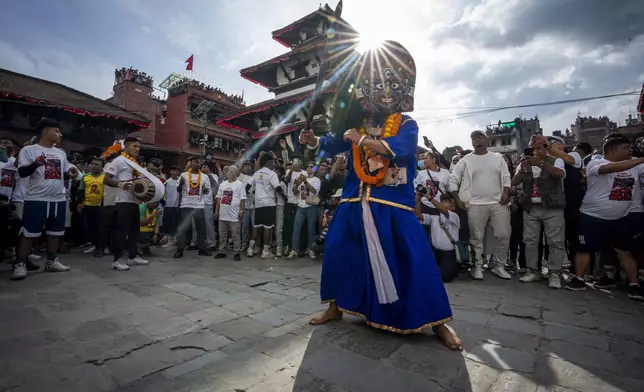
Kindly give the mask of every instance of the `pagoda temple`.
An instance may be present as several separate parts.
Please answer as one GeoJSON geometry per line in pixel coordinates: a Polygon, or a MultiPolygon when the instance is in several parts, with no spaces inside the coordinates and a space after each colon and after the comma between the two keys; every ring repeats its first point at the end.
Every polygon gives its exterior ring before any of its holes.
{"type": "Polygon", "coordinates": [[[290,134],[302,128],[307,118],[311,96],[316,87],[319,69],[326,56],[329,62],[326,80],[322,93],[315,106],[312,125],[316,132],[323,132],[327,130],[327,118],[336,88],[335,83],[342,79],[340,75],[350,67],[346,66],[348,57],[356,53],[353,49],[358,40],[358,33],[347,23],[340,18],[334,26],[335,44],[325,51],[329,30],[335,19],[331,7],[327,4],[289,25],[272,32],[273,39],[289,49],[286,53],[240,71],[242,77],[266,88],[274,94],[274,98],[247,107],[219,118],[218,125],[243,131],[251,135],[253,139],[260,139],[270,135],[266,143],[273,146],[278,135],[283,135],[291,151],[297,151],[297,138],[290,134]]]}

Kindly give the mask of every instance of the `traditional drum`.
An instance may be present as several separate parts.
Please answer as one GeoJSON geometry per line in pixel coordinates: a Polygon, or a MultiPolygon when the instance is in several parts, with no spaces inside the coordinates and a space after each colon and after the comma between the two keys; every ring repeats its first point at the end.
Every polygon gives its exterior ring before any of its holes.
{"type": "Polygon", "coordinates": [[[132,192],[135,196],[140,202],[145,203],[149,202],[153,200],[156,192],[156,188],[153,182],[147,178],[140,178],[132,181],[133,187],[132,192]]]}

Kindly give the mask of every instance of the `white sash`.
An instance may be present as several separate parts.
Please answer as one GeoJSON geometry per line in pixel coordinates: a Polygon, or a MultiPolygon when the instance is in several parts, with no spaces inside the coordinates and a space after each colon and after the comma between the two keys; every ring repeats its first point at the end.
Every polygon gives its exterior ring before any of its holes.
{"type": "Polygon", "coordinates": [[[165,193],[165,187],[161,180],[136,163],[126,158],[123,160],[131,167],[135,170],[142,174],[145,178],[149,179],[154,184],[155,188],[155,193],[153,198],[149,202],[153,203],[158,201],[162,199],[165,193]]]}
{"type": "Polygon", "coordinates": [[[399,299],[395,285],[381,246],[378,233],[369,203],[364,197],[361,202],[363,213],[363,220],[369,257],[379,302],[381,304],[388,304],[396,302],[399,299]]]}

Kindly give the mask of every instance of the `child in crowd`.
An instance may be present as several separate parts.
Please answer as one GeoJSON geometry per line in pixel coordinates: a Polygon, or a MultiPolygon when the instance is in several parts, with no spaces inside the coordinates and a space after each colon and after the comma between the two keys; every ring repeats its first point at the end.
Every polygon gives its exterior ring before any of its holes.
{"type": "MultiPolygon", "coordinates": [[[[459,269],[459,265],[456,245],[459,240],[460,220],[459,216],[455,213],[455,207],[451,198],[447,193],[440,196],[440,203],[437,209],[441,212],[437,215],[432,215],[423,213],[420,220],[425,225],[430,227],[431,242],[436,260],[442,277],[443,282],[451,282],[457,277],[459,269]]],[[[419,191],[416,195],[418,203],[423,196],[419,191]]]]}
{"type": "Polygon", "coordinates": [[[234,261],[240,261],[241,237],[241,221],[245,211],[246,191],[244,184],[238,180],[238,168],[232,165],[227,167],[226,174],[228,180],[221,183],[216,195],[216,204],[215,217],[219,222],[219,250],[214,258],[220,259],[226,257],[226,246],[228,242],[228,233],[232,233],[233,243],[234,261]]]}
{"type": "Polygon", "coordinates": [[[89,237],[92,243],[92,247],[86,250],[85,253],[93,253],[98,257],[102,253],[101,244],[101,239],[99,235],[99,231],[102,216],[101,205],[104,193],[104,184],[103,163],[101,159],[94,157],[89,162],[89,173],[85,174],[80,183],[78,194],[78,211],[82,214],[83,220],[88,231],[89,237]]]}
{"type": "Polygon", "coordinates": [[[163,244],[167,239],[160,235],[159,226],[156,219],[161,215],[161,206],[157,203],[143,203],[139,205],[140,219],[140,232],[137,244],[140,253],[144,255],[150,255],[150,246],[152,245],[163,244]]]}
{"type": "Polygon", "coordinates": [[[326,238],[327,232],[336,209],[341,199],[342,193],[342,189],[338,189],[330,198],[328,205],[323,205],[323,210],[321,214],[320,225],[320,235],[316,239],[312,246],[312,250],[317,254],[322,254],[324,249],[324,245],[326,238]]]}

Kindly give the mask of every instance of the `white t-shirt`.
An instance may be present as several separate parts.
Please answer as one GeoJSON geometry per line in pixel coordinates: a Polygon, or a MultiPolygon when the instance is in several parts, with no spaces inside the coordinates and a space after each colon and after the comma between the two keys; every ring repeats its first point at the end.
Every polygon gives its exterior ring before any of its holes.
{"type": "Polygon", "coordinates": [[[445,251],[451,251],[456,249],[441,226],[441,222],[444,224],[454,241],[459,241],[460,219],[456,213],[449,211],[448,214],[449,218],[442,214],[436,215],[422,214],[423,218],[423,224],[431,226],[431,234],[432,246],[437,249],[445,251]]]}
{"type": "MultiPolygon", "coordinates": [[[[247,193],[247,197],[245,205],[245,209],[248,210],[253,209],[254,207],[255,194],[254,187],[251,187],[250,191],[247,193]]],[[[244,186],[248,185],[251,181],[253,177],[245,174],[241,174],[238,176],[238,180],[244,184],[244,186]]]]}
{"type": "Polygon", "coordinates": [[[467,158],[467,166],[471,174],[472,183],[471,190],[471,198],[468,204],[477,205],[489,205],[499,203],[501,199],[503,190],[501,186],[501,164],[499,161],[504,159],[500,155],[489,152],[483,155],[469,154],[467,158]]]}
{"type": "Polygon", "coordinates": [[[210,182],[206,174],[192,173],[191,180],[193,184],[200,180],[199,187],[195,188],[190,188],[190,182],[188,179],[188,173],[186,172],[181,174],[181,178],[184,183],[182,191],[181,208],[188,208],[203,209],[205,204],[205,198],[212,198],[212,190],[210,182]]]}
{"type": "Polygon", "coordinates": [[[629,170],[615,173],[604,174],[600,175],[597,170],[602,166],[613,162],[603,159],[593,159],[588,164],[586,169],[587,183],[587,190],[580,209],[581,212],[587,215],[606,220],[616,220],[622,218],[631,212],[636,203],[641,203],[641,182],[644,177],[644,165],[640,165],[629,170]]]}
{"type": "Polygon", "coordinates": [[[18,176],[17,171],[14,165],[7,162],[0,162],[0,195],[4,195],[8,201],[12,200],[12,196],[15,182],[18,176]]]}
{"type": "Polygon", "coordinates": [[[64,175],[69,169],[69,164],[67,160],[66,155],[62,150],[54,147],[44,147],[38,144],[34,144],[21,149],[19,156],[19,161],[21,166],[26,166],[32,164],[38,156],[44,155],[46,159],[45,165],[38,167],[34,173],[28,177],[28,181],[25,188],[24,197],[24,201],[40,201],[55,202],[66,201],[66,193],[64,175]]]}
{"type": "Polygon", "coordinates": [[[295,181],[298,178],[302,175],[306,175],[305,171],[299,170],[301,171],[295,171],[291,172],[291,176],[290,181],[287,185],[287,198],[288,203],[295,204],[297,204],[298,200],[298,196],[294,194],[293,189],[295,181]]]}
{"type": "MultiPolygon", "coordinates": [[[[428,195],[437,190],[434,200],[439,201],[442,194],[448,194],[448,188],[450,172],[447,170],[442,168],[437,172],[425,169],[418,172],[414,182],[414,188],[416,188],[419,184],[424,186],[428,191],[428,195]]],[[[421,203],[429,207],[435,208],[433,204],[425,197],[421,197],[421,203]]]]}
{"type": "Polygon", "coordinates": [[[166,207],[175,207],[173,208],[179,207],[178,194],[178,190],[179,180],[177,179],[170,178],[166,180],[165,188],[166,192],[165,195],[166,203],[166,207]]]}
{"type": "Polygon", "coordinates": [[[241,200],[246,200],[246,195],[245,186],[240,180],[235,180],[234,182],[226,181],[222,182],[219,187],[216,198],[220,200],[219,216],[219,220],[231,222],[240,222],[239,216],[241,200]]]}
{"type": "Polygon", "coordinates": [[[571,166],[575,168],[581,169],[583,166],[583,160],[579,154],[579,153],[573,151],[567,154],[574,158],[575,161],[571,166]]]}
{"type": "MultiPolygon", "coordinates": [[[[118,156],[109,164],[105,166],[104,171],[106,173],[112,175],[117,182],[133,180],[134,176],[132,167],[127,163],[128,159],[123,156],[118,156]]],[[[131,191],[118,188],[114,188],[116,189],[115,203],[132,203],[139,204],[139,202],[131,191]]]]}
{"type": "Polygon", "coordinates": [[[270,207],[276,206],[276,193],[275,189],[279,186],[279,180],[277,174],[273,171],[265,167],[263,167],[256,172],[250,182],[250,183],[255,189],[255,208],[270,207]]]}
{"type": "MultiPolygon", "coordinates": [[[[531,197],[531,202],[537,204],[541,204],[542,200],[538,186],[537,180],[539,179],[541,172],[541,168],[537,166],[531,166],[533,179],[533,189],[531,197]]],[[[561,180],[562,182],[565,177],[565,163],[563,159],[557,158],[554,163],[554,167],[564,170],[564,176],[561,180]]],[[[517,171],[521,170],[521,164],[518,164],[517,171]]]]}
{"type": "Polygon", "coordinates": [[[297,204],[298,208],[304,208],[313,207],[313,205],[306,203],[306,200],[309,195],[314,195],[319,193],[321,185],[321,180],[317,177],[312,177],[305,180],[314,188],[316,192],[312,193],[305,183],[300,184],[299,189],[298,200],[297,204]]]}

